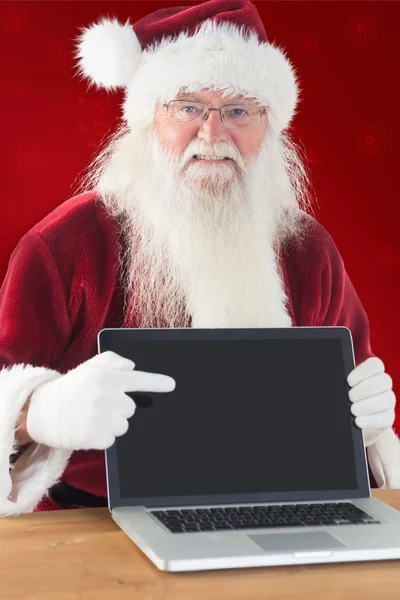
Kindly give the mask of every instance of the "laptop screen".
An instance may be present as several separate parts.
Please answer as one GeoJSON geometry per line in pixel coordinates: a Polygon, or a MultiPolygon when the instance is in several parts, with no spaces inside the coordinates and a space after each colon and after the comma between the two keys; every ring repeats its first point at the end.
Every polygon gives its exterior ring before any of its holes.
{"type": "Polygon", "coordinates": [[[125,336],[113,350],[135,361],[137,370],[167,374],[176,379],[176,389],[170,393],[129,394],[138,403],[127,434],[117,439],[115,446],[120,499],[182,497],[267,495],[280,496],[290,493],[314,491],[354,490],[358,487],[350,406],[341,339],[290,339],[150,340],[129,341],[125,336]]]}

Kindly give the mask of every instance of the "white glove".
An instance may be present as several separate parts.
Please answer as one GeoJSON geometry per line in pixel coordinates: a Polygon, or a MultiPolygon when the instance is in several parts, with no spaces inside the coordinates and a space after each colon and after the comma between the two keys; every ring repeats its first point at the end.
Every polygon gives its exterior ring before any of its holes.
{"type": "Polygon", "coordinates": [[[52,447],[72,450],[105,449],[113,445],[115,438],[126,433],[129,425],[128,420],[135,413],[135,402],[124,392],[171,392],[176,386],[173,378],[164,375],[134,371],[134,362],[108,351],[94,357],[56,379],[46,383],[35,390],[32,396],[27,416],[27,431],[35,442],[52,447]]]}
{"type": "Polygon", "coordinates": [[[375,442],[385,430],[392,428],[395,418],[395,409],[396,399],[392,387],[392,379],[385,371],[384,363],[378,357],[371,357],[356,367],[348,376],[347,381],[351,388],[349,396],[352,403],[351,412],[356,417],[355,424],[363,430],[365,446],[369,446],[375,442]]]}

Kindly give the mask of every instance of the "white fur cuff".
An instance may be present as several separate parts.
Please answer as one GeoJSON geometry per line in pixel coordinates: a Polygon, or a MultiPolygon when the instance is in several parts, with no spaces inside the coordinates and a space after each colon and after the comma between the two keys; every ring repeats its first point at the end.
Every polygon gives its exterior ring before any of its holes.
{"type": "Polygon", "coordinates": [[[10,457],[16,450],[14,441],[15,431],[21,410],[32,392],[40,385],[61,376],[57,371],[29,365],[18,364],[0,371],[0,395],[1,399],[0,410],[0,516],[9,516],[32,511],[50,487],[56,482],[63,472],[71,455],[70,451],[54,449],[33,443],[18,459],[12,467],[10,463],[10,457]]]}
{"type": "Polygon", "coordinates": [[[394,489],[400,489],[400,440],[392,429],[388,429],[382,433],[380,437],[371,445],[367,449],[368,460],[372,473],[379,488],[394,489]]]}

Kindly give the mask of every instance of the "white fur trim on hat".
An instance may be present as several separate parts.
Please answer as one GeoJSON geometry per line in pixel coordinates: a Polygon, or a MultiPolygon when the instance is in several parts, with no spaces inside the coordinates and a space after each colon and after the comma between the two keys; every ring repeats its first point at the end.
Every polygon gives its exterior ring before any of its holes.
{"type": "Polygon", "coordinates": [[[77,48],[75,56],[78,60],[78,66],[80,75],[89,79],[92,84],[111,90],[125,86],[132,78],[138,65],[141,55],[141,47],[136,35],[128,21],[124,24],[119,23],[115,18],[111,20],[104,18],[88,27],[83,29],[77,41],[77,48]]]}
{"type": "Polygon", "coordinates": [[[130,26],[103,19],[100,24],[87,29],[81,40],[78,54],[80,71],[94,83],[110,88],[118,85],[127,87],[124,105],[124,116],[129,125],[137,122],[149,124],[153,118],[156,103],[171,101],[183,86],[193,92],[202,88],[223,90],[226,94],[240,94],[246,97],[254,97],[269,109],[268,114],[273,128],[277,133],[288,126],[294,114],[298,100],[298,86],[294,70],[284,51],[272,44],[260,42],[256,33],[228,22],[217,23],[211,20],[206,20],[192,37],[185,31],[174,37],[166,37],[143,50],[139,56],[139,43],[130,26]]]}
{"type": "Polygon", "coordinates": [[[64,471],[71,455],[71,451],[50,448],[33,442],[12,466],[9,459],[16,450],[14,441],[16,428],[22,408],[33,391],[40,385],[61,376],[57,371],[29,365],[19,364],[0,370],[0,393],[1,397],[0,416],[0,516],[10,516],[33,511],[50,487],[55,484],[64,471]]]}

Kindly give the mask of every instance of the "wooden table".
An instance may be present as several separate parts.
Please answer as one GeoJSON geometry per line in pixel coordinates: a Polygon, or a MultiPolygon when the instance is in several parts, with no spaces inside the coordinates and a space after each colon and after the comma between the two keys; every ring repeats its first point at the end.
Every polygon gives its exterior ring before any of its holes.
{"type": "MultiPolygon", "coordinates": [[[[392,561],[247,569],[196,573],[170,574],[158,571],[111,519],[108,509],[101,508],[28,514],[0,519],[0,598],[6,600],[162,600],[263,600],[273,598],[284,600],[299,598],[306,600],[377,600],[400,599],[400,561],[392,561]]],[[[377,490],[372,493],[400,510],[400,490],[377,490]]]]}

